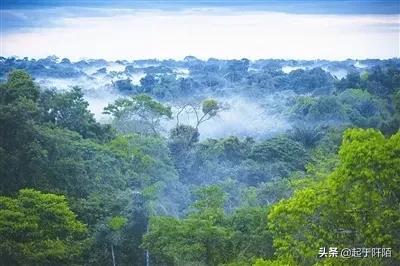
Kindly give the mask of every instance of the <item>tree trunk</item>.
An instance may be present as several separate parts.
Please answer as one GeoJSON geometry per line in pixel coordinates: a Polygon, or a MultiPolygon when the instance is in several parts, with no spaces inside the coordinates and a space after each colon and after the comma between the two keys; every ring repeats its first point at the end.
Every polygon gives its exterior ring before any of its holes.
{"type": "MultiPolygon", "coordinates": [[[[146,256],[146,266],[150,266],[149,253],[148,249],[147,248],[145,252],[146,256]]],[[[149,225],[147,220],[146,229],[147,234],[149,231],[149,225]]]]}
{"type": "Polygon", "coordinates": [[[111,252],[113,264],[113,266],[116,266],[114,253],[113,244],[111,244],[111,252]]]}

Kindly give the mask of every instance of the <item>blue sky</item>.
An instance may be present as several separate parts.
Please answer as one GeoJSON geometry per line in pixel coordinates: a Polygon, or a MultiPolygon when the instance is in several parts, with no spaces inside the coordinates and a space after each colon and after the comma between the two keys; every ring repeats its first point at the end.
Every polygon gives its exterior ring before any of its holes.
{"type": "Polygon", "coordinates": [[[383,58],[399,57],[400,13],[400,1],[394,1],[218,1],[89,1],[58,1],[15,1],[3,0],[1,7],[1,21],[0,52],[2,56],[25,56],[38,58],[53,55],[77,60],[82,58],[129,59],[156,58],[182,58],[189,54],[205,59],[210,57],[225,58],[279,58],[310,59],[383,58]]]}
{"type": "Polygon", "coordinates": [[[234,7],[261,8],[279,12],[299,13],[350,14],[392,14],[399,13],[399,0],[322,0],[324,1],[304,0],[300,1],[296,0],[206,0],[2,0],[1,5],[3,9],[13,9],[63,7],[71,6],[80,7],[106,7],[129,8],[154,8],[171,9],[193,7],[234,7]]]}

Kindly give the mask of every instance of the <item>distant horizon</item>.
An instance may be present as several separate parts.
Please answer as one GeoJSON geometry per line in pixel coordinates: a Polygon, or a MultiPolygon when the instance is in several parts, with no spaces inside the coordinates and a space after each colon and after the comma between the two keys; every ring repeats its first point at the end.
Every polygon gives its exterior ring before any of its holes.
{"type": "Polygon", "coordinates": [[[170,60],[179,61],[184,61],[186,57],[194,57],[199,60],[206,61],[214,59],[219,60],[236,60],[247,59],[252,62],[260,60],[292,61],[304,61],[308,62],[315,61],[345,62],[346,61],[355,61],[378,60],[384,61],[389,60],[400,60],[400,56],[396,57],[382,58],[349,58],[336,60],[321,58],[314,59],[294,58],[261,58],[256,58],[252,59],[244,57],[230,58],[220,58],[216,57],[200,58],[196,56],[190,55],[178,58],[119,58],[110,60],[103,58],[86,58],[82,57],[74,60],[67,57],[58,56],[56,55],[53,54],[42,57],[32,57],[12,55],[10,56],[0,56],[6,59],[14,58],[18,60],[23,60],[27,58],[29,60],[38,60],[50,58],[55,57],[60,61],[63,59],[68,59],[72,63],[76,63],[80,61],[89,61],[104,60],[108,62],[126,61],[130,62],[139,61],[149,61],[153,60],[160,61],[166,61],[170,60]]]}

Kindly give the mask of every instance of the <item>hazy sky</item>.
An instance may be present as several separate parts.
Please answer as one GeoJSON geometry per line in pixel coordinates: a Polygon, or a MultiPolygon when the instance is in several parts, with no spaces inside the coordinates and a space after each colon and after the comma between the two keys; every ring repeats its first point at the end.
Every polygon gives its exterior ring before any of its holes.
{"type": "Polygon", "coordinates": [[[29,8],[2,8],[1,13],[1,35],[0,52],[2,56],[12,56],[45,57],[51,54],[76,60],[82,58],[128,59],[153,58],[182,58],[188,55],[193,55],[205,59],[210,57],[225,58],[279,58],[312,59],[381,58],[400,57],[400,17],[398,12],[347,12],[343,14],[336,12],[296,12],[271,8],[232,8],[225,6],[200,7],[186,6],[178,9],[125,7],[68,7],[62,6],[29,8]]]}

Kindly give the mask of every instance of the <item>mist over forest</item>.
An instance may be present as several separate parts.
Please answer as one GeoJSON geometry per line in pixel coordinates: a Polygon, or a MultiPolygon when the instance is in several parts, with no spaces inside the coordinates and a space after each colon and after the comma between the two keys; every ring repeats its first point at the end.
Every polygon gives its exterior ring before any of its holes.
{"type": "Polygon", "coordinates": [[[312,266],[400,266],[400,0],[201,0],[0,0],[0,266],[312,266]]]}
{"type": "Polygon", "coordinates": [[[400,58],[333,61],[323,60],[232,59],[228,60],[212,58],[205,61],[189,55],[182,60],[120,60],[88,59],[77,61],[52,56],[40,59],[0,57],[0,177],[0,265],[257,265],[398,265],[400,258],[400,201],[400,58]],[[318,257],[319,248],[333,246],[338,248],[379,247],[391,249],[391,257],[348,258],[318,257]]]}
{"type": "MultiPolygon", "coordinates": [[[[176,112],[180,106],[189,103],[199,104],[205,98],[214,98],[226,106],[216,117],[199,127],[201,139],[227,137],[233,135],[243,137],[248,136],[258,138],[283,133],[301,121],[294,116],[292,110],[299,96],[312,97],[326,96],[333,94],[335,86],[348,76],[366,74],[370,69],[395,68],[399,66],[399,60],[357,60],[335,61],[319,60],[307,61],[285,60],[225,60],[211,59],[204,61],[188,55],[183,61],[153,59],[132,61],[122,60],[112,61],[100,60],[83,60],[72,62],[67,58],[48,57],[43,59],[30,59],[2,58],[2,80],[13,68],[24,69],[29,72],[42,89],[54,89],[58,91],[67,91],[76,86],[81,88],[90,110],[100,122],[109,124],[111,117],[103,113],[104,108],[119,98],[142,93],[148,94],[160,102],[169,106],[176,112]]],[[[173,118],[163,121],[163,133],[167,133],[174,124],[173,118]]],[[[187,114],[181,117],[188,125],[193,125],[195,116],[187,114]]],[[[348,118],[337,119],[322,119],[326,122],[348,123],[348,118]]]]}

